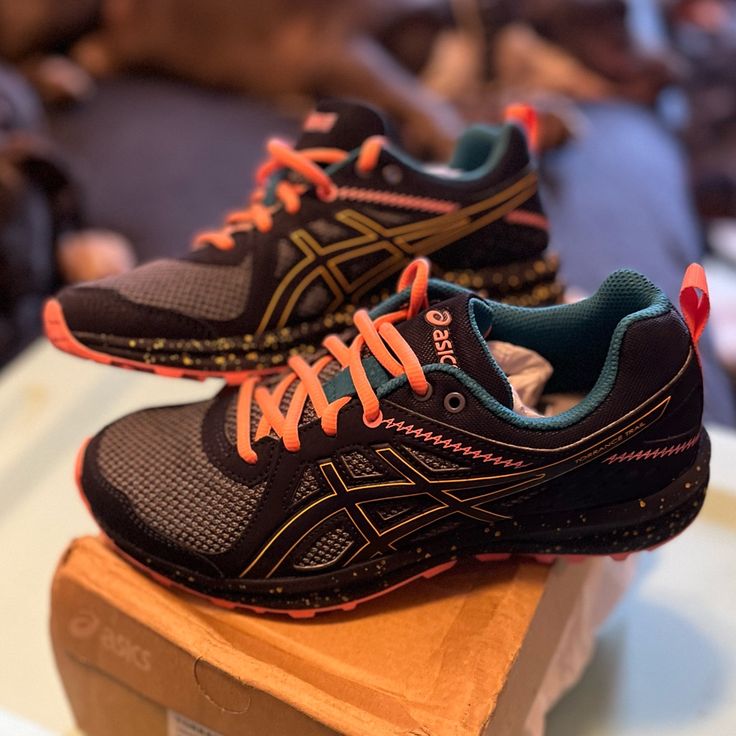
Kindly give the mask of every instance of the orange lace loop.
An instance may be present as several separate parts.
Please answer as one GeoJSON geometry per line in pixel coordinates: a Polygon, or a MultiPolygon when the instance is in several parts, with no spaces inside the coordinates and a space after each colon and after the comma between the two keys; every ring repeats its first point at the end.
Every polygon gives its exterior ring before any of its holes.
{"type": "Polygon", "coordinates": [[[366,310],[358,310],[353,320],[358,333],[349,347],[336,335],[327,336],[322,343],[327,353],[312,364],[297,355],[288,360],[290,370],[272,390],[258,384],[258,378],[250,379],[241,385],[237,402],[237,450],[245,462],[256,463],[258,456],[252,446],[251,429],[251,413],[255,402],[262,413],[255,435],[255,442],[273,432],[280,438],[288,451],[300,450],[299,426],[308,398],[326,435],[335,436],[339,411],[354,398],[347,396],[329,402],[319,375],[334,360],[349,371],[358,399],[362,403],[364,423],[372,427],[378,426],[382,420],[379,400],[371,384],[363,364],[363,351],[366,347],[378,362],[394,377],[405,374],[413,391],[419,395],[425,395],[429,387],[420,362],[414,351],[397,330],[394,324],[413,317],[427,305],[427,291],[430,267],[429,262],[422,258],[414,261],[405,269],[398,283],[400,291],[410,286],[408,305],[404,308],[372,320],[366,310]],[[282,413],[281,406],[286,391],[299,381],[289,401],[286,414],[282,413]]]}
{"type": "Polygon", "coordinates": [[[361,147],[356,163],[356,167],[360,173],[366,173],[372,170],[376,167],[382,149],[385,143],[385,138],[382,136],[371,136],[364,141],[361,147]]]}
{"type": "MultiPolygon", "coordinates": [[[[284,141],[272,139],[267,142],[266,148],[270,158],[256,170],[256,188],[251,196],[249,206],[244,209],[232,212],[226,217],[226,227],[219,231],[201,233],[195,240],[195,247],[211,244],[222,250],[228,250],[234,247],[232,235],[237,229],[250,225],[262,232],[269,232],[273,225],[273,214],[281,205],[289,215],[298,212],[301,205],[301,196],[308,188],[310,184],[314,186],[317,196],[326,201],[332,201],[337,195],[337,187],[322,166],[343,162],[349,155],[348,151],[335,148],[314,148],[297,150],[284,141]],[[308,184],[290,182],[284,179],[278,182],[274,190],[276,203],[269,205],[264,204],[269,180],[272,175],[283,170],[290,170],[299,174],[308,184]]],[[[363,142],[355,166],[362,173],[368,172],[377,165],[385,139],[380,136],[371,136],[363,142]]]]}
{"type": "Polygon", "coordinates": [[[427,291],[430,272],[429,263],[423,258],[418,258],[408,265],[403,271],[398,281],[397,288],[399,292],[411,286],[409,310],[411,314],[416,314],[420,311],[428,306],[427,291]]]}

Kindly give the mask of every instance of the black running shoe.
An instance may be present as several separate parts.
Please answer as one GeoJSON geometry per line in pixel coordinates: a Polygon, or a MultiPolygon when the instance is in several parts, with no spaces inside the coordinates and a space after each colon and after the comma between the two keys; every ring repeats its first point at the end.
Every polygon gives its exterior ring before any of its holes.
{"type": "Polygon", "coordinates": [[[426,281],[428,265],[420,261],[406,269],[399,293],[373,311],[356,313],[357,336],[349,347],[333,335],[326,340],[324,356],[290,359],[291,372],[264,385],[254,378],[203,403],[140,411],[113,423],[92,439],[79,459],[79,485],[103,531],[127,557],[157,577],[228,605],[308,617],[318,610],[346,609],[420,577],[429,577],[452,566],[458,558],[501,559],[515,553],[541,557],[607,555],[619,557],[669,541],[695,518],[703,502],[708,478],[709,442],[702,425],[702,377],[694,343],[682,318],[661,290],[633,271],[615,271],[592,298],[573,304],[533,310],[486,301],[446,283],[426,281]],[[515,412],[512,388],[488,349],[488,336],[536,351],[554,367],[544,393],[570,397],[574,406],[552,416],[528,416],[515,412]]]}
{"type": "Polygon", "coordinates": [[[389,138],[385,121],[372,109],[347,102],[324,103],[307,118],[303,134],[294,149],[279,140],[268,143],[269,160],[257,173],[258,188],[250,208],[232,214],[225,230],[200,236],[202,248],[182,258],[155,261],[124,275],[65,289],[45,308],[45,328],[52,342],[64,351],[101,362],[176,376],[202,377],[218,375],[239,383],[248,373],[283,367],[288,357],[318,344],[325,335],[349,323],[356,305],[372,305],[384,297],[401,269],[415,256],[430,256],[436,274],[499,299],[526,305],[554,303],[561,290],[555,281],[556,259],[543,256],[549,238],[524,134],[514,125],[470,128],[458,142],[452,162],[443,166],[424,166],[408,157],[389,138]]]}

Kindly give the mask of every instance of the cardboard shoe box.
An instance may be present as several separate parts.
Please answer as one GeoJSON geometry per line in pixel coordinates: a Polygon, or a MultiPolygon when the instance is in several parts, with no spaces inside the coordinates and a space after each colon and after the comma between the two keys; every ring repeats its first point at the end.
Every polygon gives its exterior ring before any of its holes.
{"type": "Polygon", "coordinates": [[[302,621],[218,609],[191,596],[163,588],[129,566],[98,538],[87,537],[74,541],[60,563],[53,583],[51,632],[57,664],[80,729],[88,736],[325,736],[336,733],[354,736],[514,736],[542,732],[544,710],[576,679],[590,655],[596,625],[625,586],[628,567],[600,559],[573,566],[561,562],[551,568],[533,562],[467,563],[429,580],[423,580],[347,613],[333,613],[302,621]]]}

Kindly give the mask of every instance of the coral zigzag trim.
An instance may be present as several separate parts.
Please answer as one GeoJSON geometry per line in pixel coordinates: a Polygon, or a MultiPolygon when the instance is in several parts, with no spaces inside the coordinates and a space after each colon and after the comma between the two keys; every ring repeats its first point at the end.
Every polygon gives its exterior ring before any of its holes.
{"type": "Polygon", "coordinates": [[[457,453],[485,462],[489,462],[509,468],[521,468],[528,464],[520,460],[516,461],[480,451],[453,440],[404,422],[403,420],[397,421],[391,417],[383,421],[386,427],[435,445],[443,447],[457,453]]]}
{"type": "Polygon", "coordinates": [[[359,201],[377,204],[384,204],[392,206],[443,214],[451,212],[458,209],[458,204],[453,202],[410,195],[404,195],[393,192],[365,189],[354,187],[338,187],[337,192],[337,198],[342,199],[359,201]]]}
{"type": "Polygon", "coordinates": [[[648,460],[661,458],[679,454],[695,446],[698,442],[700,438],[700,432],[690,439],[680,443],[661,448],[646,450],[633,451],[622,453],[615,453],[607,457],[603,462],[609,464],[642,460],[648,460]]]}

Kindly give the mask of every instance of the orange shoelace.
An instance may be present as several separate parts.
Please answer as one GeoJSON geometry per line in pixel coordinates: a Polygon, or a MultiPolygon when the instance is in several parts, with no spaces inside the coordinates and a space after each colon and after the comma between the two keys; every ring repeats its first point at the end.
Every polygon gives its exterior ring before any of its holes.
{"type": "Polygon", "coordinates": [[[370,427],[378,427],[383,420],[378,398],[370,382],[363,364],[362,350],[365,346],[393,378],[405,373],[412,390],[419,395],[426,395],[429,386],[415,352],[393,324],[411,318],[427,306],[427,293],[430,265],[426,259],[416,259],[404,270],[398,282],[398,292],[411,286],[408,304],[403,309],[371,319],[366,310],[358,310],[353,317],[358,334],[348,347],[336,334],[326,337],[322,343],[327,353],[311,365],[299,356],[292,356],[287,363],[291,369],[272,390],[259,384],[259,378],[248,379],[239,390],[237,409],[237,449],[244,462],[257,463],[258,457],[252,446],[251,429],[251,411],[254,401],[261,409],[262,415],[255,434],[255,441],[274,433],[281,438],[287,450],[295,452],[300,449],[299,426],[307,399],[311,401],[324,433],[329,436],[336,436],[339,411],[354,398],[346,395],[329,403],[319,376],[330,362],[337,360],[342,368],[348,368],[359,400],[363,405],[363,422],[370,427]],[[284,415],[280,407],[285,394],[295,381],[299,381],[284,415]]]}
{"type": "MultiPolygon", "coordinates": [[[[233,232],[248,225],[254,226],[261,232],[268,232],[273,226],[272,214],[280,205],[290,214],[296,213],[301,207],[301,195],[309,188],[309,184],[314,185],[317,196],[324,201],[333,201],[337,194],[337,187],[321,165],[328,165],[343,162],[351,153],[337,148],[313,148],[297,150],[284,141],[272,139],[265,145],[270,158],[256,170],[256,187],[247,208],[229,213],[223,230],[202,233],[195,239],[195,246],[210,244],[222,250],[228,250],[234,247],[233,232]],[[288,170],[295,171],[310,184],[294,183],[282,178],[277,184],[274,191],[276,203],[270,205],[264,204],[269,180],[275,173],[288,170]]],[[[376,167],[385,140],[382,136],[373,136],[366,139],[361,146],[355,165],[359,173],[367,173],[376,167]]]]}

